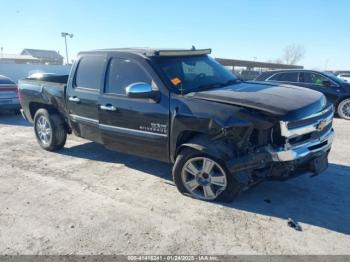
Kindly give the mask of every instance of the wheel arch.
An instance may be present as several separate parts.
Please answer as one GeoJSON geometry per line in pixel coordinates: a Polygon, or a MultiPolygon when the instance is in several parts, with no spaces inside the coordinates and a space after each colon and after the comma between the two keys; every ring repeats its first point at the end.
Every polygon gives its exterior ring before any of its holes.
{"type": "Polygon", "coordinates": [[[35,102],[31,102],[29,105],[29,110],[31,118],[34,119],[34,117],[36,113],[39,109],[45,109],[49,111],[51,113],[55,113],[59,114],[58,110],[54,107],[47,104],[35,102]]]}
{"type": "Polygon", "coordinates": [[[226,144],[223,139],[214,140],[213,138],[206,134],[200,133],[195,132],[189,140],[185,141],[178,141],[179,143],[176,148],[174,155],[174,161],[178,155],[183,149],[188,148],[207,154],[212,156],[216,156],[217,158],[224,159],[232,158],[234,154],[234,150],[226,144]]]}
{"type": "Polygon", "coordinates": [[[45,109],[51,114],[56,114],[61,117],[65,124],[66,131],[69,133],[71,133],[71,128],[70,130],[69,126],[65,120],[64,116],[53,106],[48,104],[36,102],[31,102],[29,105],[29,111],[31,119],[34,121],[34,119],[36,112],[40,109],[45,109]]]}

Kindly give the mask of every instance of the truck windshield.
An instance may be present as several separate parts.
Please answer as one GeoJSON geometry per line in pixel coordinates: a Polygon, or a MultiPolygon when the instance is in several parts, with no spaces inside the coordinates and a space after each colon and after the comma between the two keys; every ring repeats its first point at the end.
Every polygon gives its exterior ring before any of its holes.
{"type": "Polygon", "coordinates": [[[208,56],[186,56],[182,57],[157,57],[156,62],[169,80],[175,89],[184,93],[207,90],[212,88],[216,88],[229,85],[234,83],[239,80],[234,74],[229,71],[223,66],[208,56]]]}

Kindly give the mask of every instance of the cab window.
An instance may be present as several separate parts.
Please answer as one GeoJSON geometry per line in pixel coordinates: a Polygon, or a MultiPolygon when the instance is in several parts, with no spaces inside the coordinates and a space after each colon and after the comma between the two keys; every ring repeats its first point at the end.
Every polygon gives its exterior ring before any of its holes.
{"type": "Polygon", "coordinates": [[[135,61],[127,59],[117,58],[112,58],[110,62],[108,67],[106,80],[105,93],[108,93],[121,95],[125,95],[126,93],[125,91],[126,87],[132,84],[141,82],[145,83],[152,84],[152,79],[139,64],[135,61]]]}
{"type": "Polygon", "coordinates": [[[84,56],[84,57],[80,59],[76,73],[75,78],[75,86],[81,88],[85,88],[89,89],[98,90],[100,89],[101,80],[103,75],[105,62],[105,58],[102,56],[84,56]]]}

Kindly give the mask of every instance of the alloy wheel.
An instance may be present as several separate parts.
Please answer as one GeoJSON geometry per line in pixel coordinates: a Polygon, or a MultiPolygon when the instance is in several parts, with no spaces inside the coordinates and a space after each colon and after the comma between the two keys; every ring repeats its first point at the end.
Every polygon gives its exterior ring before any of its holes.
{"type": "Polygon", "coordinates": [[[188,160],[183,167],[181,175],[182,181],[185,187],[194,197],[205,200],[214,200],[226,189],[227,185],[227,180],[226,173],[222,167],[215,161],[209,158],[203,157],[196,157],[188,160]]]}
{"type": "Polygon", "coordinates": [[[341,110],[343,114],[346,118],[350,118],[350,100],[347,100],[343,105],[341,109],[341,110]]]}
{"type": "Polygon", "coordinates": [[[45,116],[40,116],[38,120],[37,119],[36,128],[38,137],[41,142],[42,143],[46,145],[49,144],[52,137],[52,130],[51,126],[49,122],[46,118],[45,116]]]}

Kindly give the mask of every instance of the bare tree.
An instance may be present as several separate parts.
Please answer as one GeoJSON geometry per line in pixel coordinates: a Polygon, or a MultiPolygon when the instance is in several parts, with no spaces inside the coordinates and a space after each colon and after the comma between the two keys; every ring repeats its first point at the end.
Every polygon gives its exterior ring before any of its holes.
{"type": "Polygon", "coordinates": [[[294,44],[291,44],[285,48],[284,53],[281,59],[285,64],[295,65],[297,63],[302,60],[305,54],[305,49],[303,46],[294,44]]]}
{"type": "Polygon", "coordinates": [[[278,59],[270,59],[265,62],[269,63],[282,64],[284,64],[284,61],[280,58],[276,58],[278,59]]]}

